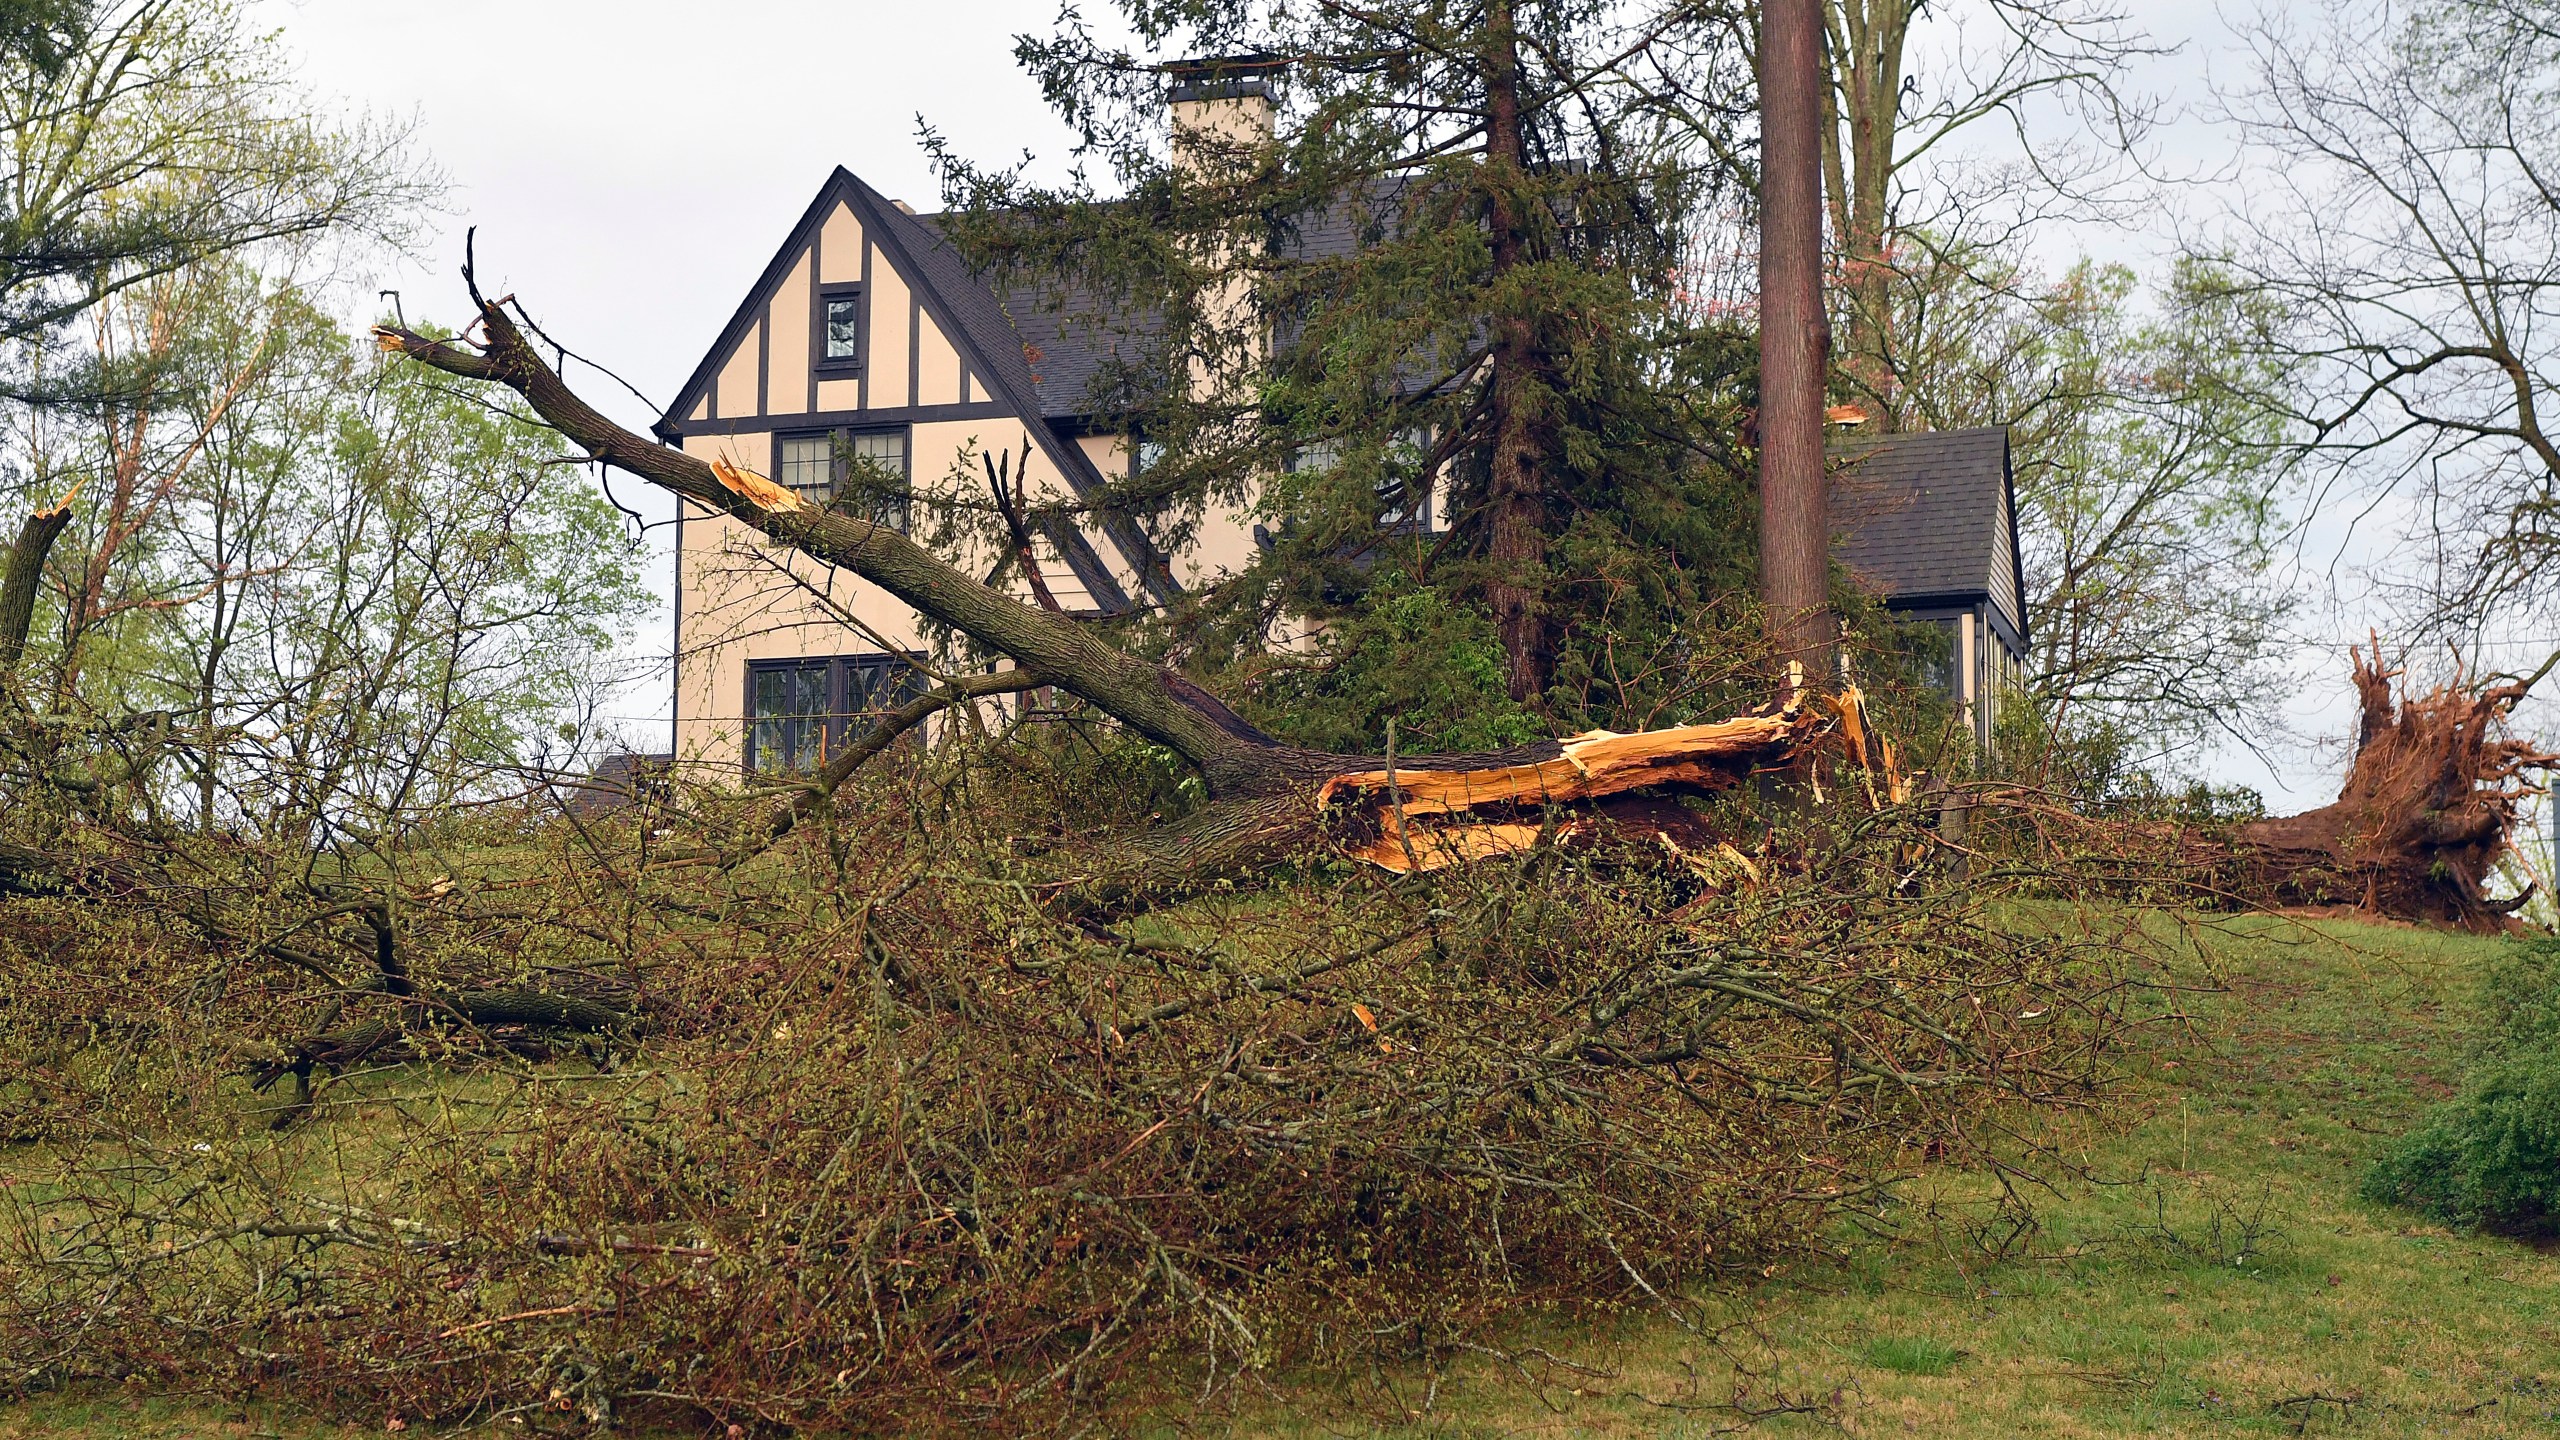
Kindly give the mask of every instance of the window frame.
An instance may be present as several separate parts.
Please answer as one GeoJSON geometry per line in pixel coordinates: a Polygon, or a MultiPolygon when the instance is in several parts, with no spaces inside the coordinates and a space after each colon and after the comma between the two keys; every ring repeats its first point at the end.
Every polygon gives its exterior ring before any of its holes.
{"type": "Polygon", "coordinates": [[[877,718],[925,691],[926,681],[919,667],[921,654],[902,655],[892,652],[863,652],[854,654],[781,656],[748,659],[744,665],[744,695],[741,744],[741,771],[748,776],[807,773],[759,768],[757,751],[759,730],[769,719],[818,722],[817,763],[821,765],[852,739],[855,722],[877,718]],[[756,712],[758,678],[769,673],[809,669],[825,666],[826,710],[814,716],[763,717],[756,712]],[[875,672],[866,705],[857,710],[853,704],[857,674],[875,672]]]}
{"type": "Polygon", "coordinates": [[[843,468],[854,438],[863,435],[897,435],[900,440],[900,475],[905,487],[905,503],[901,506],[898,522],[890,527],[902,534],[911,534],[914,497],[914,426],[901,424],[842,424],[820,429],[794,429],[773,431],[769,473],[780,483],[825,508],[834,505],[846,477],[843,468]],[[788,442],[824,439],[827,443],[829,455],[828,483],[824,497],[813,497],[786,479],[784,452],[788,442]]]}
{"type": "MultiPolygon", "coordinates": [[[[1377,523],[1380,533],[1392,536],[1420,535],[1427,536],[1441,534],[1437,510],[1438,472],[1422,475],[1419,495],[1407,486],[1407,507],[1400,511],[1389,510],[1384,489],[1377,492],[1381,508],[1377,523]]],[[[1284,453],[1281,464],[1282,472],[1293,474],[1309,469],[1308,456],[1318,454],[1324,461],[1321,472],[1341,464],[1339,443],[1331,440],[1321,440],[1309,445],[1294,447],[1284,453]]],[[[1428,456],[1436,438],[1431,426],[1400,426],[1390,444],[1412,449],[1419,456],[1428,456]]]]}
{"type": "Polygon", "coordinates": [[[867,287],[859,281],[813,285],[810,362],[813,373],[820,378],[846,378],[860,376],[871,335],[867,287]],[[855,317],[854,354],[849,357],[831,357],[828,348],[827,314],[830,301],[846,299],[854,301],[855,317]]]}

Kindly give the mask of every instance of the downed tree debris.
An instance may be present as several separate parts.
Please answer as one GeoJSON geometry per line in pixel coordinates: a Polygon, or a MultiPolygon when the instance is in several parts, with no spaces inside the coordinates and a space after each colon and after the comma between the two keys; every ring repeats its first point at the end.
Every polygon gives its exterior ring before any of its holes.
{"type": "MultiPolygon", "coordinates": [[[[2505,718],[2560,656],[2529,677],[2452,678],[2420,695],[2394,697],[2401,670],[2384,662],[2378,638],[2370,651],[2353,653],[2353,675],[2362,706],[2356,750],[2336,801],[2300,814],[2216,825],[2092,814],[2039,792],[1996,785],[1961,791],[1992,838],[1981,843],[2084,855],[2109,870],[2085,883],[2136,898],[2180,892],[2209,905],[2256,908],[2341,907],[2392,919],[2493,933],[2509,929],[2530,892],[2502,899],[2487,892],[2518,823],[2520,801],[2543,790],[2525,772],[2560,765],[2560,757],[2506,733],[2505,718]],[[2003,830],[2022,825],[2031,834],[1999,838],[2003,830]]],[[[1942,822],[1939,841],[1962,848],[1967,838],[1942,822]]]]}
{"type": "MultiPolygon", "coordinates": [[[[1726,790],[1758,770],[1785,765],[1810,736],[1802,711],[1791,705],[1774,713],[1634,734],[1594,730],[1535,748],[1536,757],[1481,756],[1492,763],[1441,767],[1413,762],[1332,776],[1317,789],[1318,804],[1351,802],[1365,808],[1376,838],[1347,844],[1350,854],[1400,874],[1526,850],[1549,830],[1538,818],[1544,810],[1657,786],[1702,793],[1726,790]],[[1418,824],[1457,816],[1457,823],[1418,824]],[[1480,819],[1511,813],[1519,818],[1480,819]]],[[[1569,821],[1555,830],[1558,839],[1574,831],[1569,821]]]]}
{"type": "Polygon", "coordinates": [[[2508,846],[2522,799],[2541,791],[2523,773],[2560,764],[2560,757],[2506,734],[2504,720],[2540,676],[2476,685],[2459,675],[2419,696],[2394,700],[2394,681],[2404,672],[2385,663],[2377,636],[2370,654],[2356,653],[2353,672],[2361,711],[2356,753],[2337,801],[2309,812],[2241,824],[2228,841],[2239,894],[2273,905],[2348,905],[2393,918],[2450,924],[2476,930],[2499,930],[2526,898],[2492,899],[2484,886],[2508,846]]]}
{"type": "Polygon", "coordinates": [[[1387,784],[1389,757],[1334,754],[1285,745],[1262,733],[1186,678],[1108,644],[1090,628],[995,590],[888,526],[836,508],[814,506],[786,488],[724,460],[709,462],[657,444],[612,422],[571,391],[510,318],[511,297],[486,299],[464,268],[478,312],[478,342],[438,340],[392,324],[375,328],[379,346],[451,374],[506,385],[594,461],[620,469],[881,587],[927,617],[975,639],[1197,767],[1212,804],[1136,849],[1130,873],[1096,877],[1070,904],[1108,908],[1140,893],[1261,866],[1281,856],[1332,843],[1392,868],[1428,868],[1422,852],[1445,859],[1503,853],[1533,839],[1548,807],[1579,805],[1641,787],[1719,791],[1761,769],[1789,765],[1829,723],[1795,704],[1763,714],[1638,736],[1587,735],[1483,754],[1422,756],[1394,761],[1399,784],[1387,784]],[[1417,814],[1470,817],[1467,824],[1435,826],[1428,842],[1416,847],[1406,822],[1417,814]],[[1329,802],[1347,794],[1357,802],[1348,820],[1329,802]],[[1397,817],[1400,790],[1420,797],[1397,817]]]}

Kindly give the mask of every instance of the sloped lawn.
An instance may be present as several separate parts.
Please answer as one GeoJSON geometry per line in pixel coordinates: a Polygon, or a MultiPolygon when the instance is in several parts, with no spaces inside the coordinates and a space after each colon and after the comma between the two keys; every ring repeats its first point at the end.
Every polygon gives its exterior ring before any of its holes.
{"type": "MultiPolygon", "coordinates": [[[[1690,1301],[1690,1329],[1653,1310],[1518,1330],[1508,1360],[1463,1353],[1441,1368],[1249,1382],[1202,1401],[1167,1394],[1138,1430],[1159,1435],[1705,1436],[1721,1433],[2065,1437],[2135,1435],[2560,1436],[2560,1257],[2511,1240],[2457,1234],[2357,1198],[2369,1157],[2449,1090],[2460,1069],[2469,977],[2496,942],[2355,922],[2252,917],[2199,929],[2195,959],[2142,1001],[2142,1026],[2112,1111],[2034,1136],[2055,1153],[2014,1186],[2035,1208],[2026,1226],[1985,1172],[1943,1167],[1911,1186],[1886,1237],[1843,1236],[1843,1258],[1805,1260],[1690,1301]]],[[[0,1409],[0,1436],[310,1437],[384,1433],[384,1424],[341,1428],[211,1396],[147,1396],[109,1391],[39,1397],[0,1409]]]]}

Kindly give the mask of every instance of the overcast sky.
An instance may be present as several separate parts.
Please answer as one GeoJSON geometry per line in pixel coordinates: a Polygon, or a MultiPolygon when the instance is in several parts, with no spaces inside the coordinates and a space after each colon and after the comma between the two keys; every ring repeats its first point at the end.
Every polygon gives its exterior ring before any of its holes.
{"type": "MultiPolygon", "coordinates": [[[[255,15],[281,30],[309,88],[323,103],[416,123],[418,144],[450,180],[449,213],[410,263],[396,265],[377,283],[400,291],[407,316],[453,324],[467,318],[457,273],[465,226],[476,226],[484,287],[517,294],[555,336],[615,369],[661,404],[689,372],[832,166],[845,164],[886,194],[937,209],[939,196],[916,139],[919,116],[982,162],[1031,152],[1054,174],[1067,138],[1010,58],[1014,35],[1051,24],[1056,0],[732,0],[720,5],[619,0],[253,0],[255,15]]],[[[2130,8],[2155,37],[2183,47],[2148,67],[2141,80],[2175,107],[2201,104],[2206,74],[2231,67],[2227,35],[2212,0],[2159,0],[2130,8]]],[[[2344,664],[2335,647],[2355,618],[2334,615],[2316,626],[2289,715],[2306,739],[2335,736],[2348,724],[2344,664]]],[[[2340,754],[2304,744],[2279,753],[2273,770],[2236,751],[2212,762],[2218,777],[2262,786],[2278,811],[2329,799],[2340,754]]],[[[2050,234],[2051,261],[2082,249],[2139,262],[2166,250],[2166,226],[2050,234]]],[[[2191,120],[2163,134],[2161,157],[2177,169],[2210,169],[2222,140],[2210,126],[2191,120]]],[[[664,682],[634,688],[624,706],[634,741],[663,743],[664,682]]],[[[574,373],[581,389],[634,425],[655,418],[648,408],[574,373]]],[[[662,660],[669,640],[662,622],[635,643],[662,660]]],[[[621,497],[663,514],[635,484],[621,497]]]]}
{"type": "MultiPolygon", "coordinates": [[[[278,29],[320,103],[415,125],[418,147],[449,180],[448,212],[412,255],[366,287],[397,289],[407,317],[457,326],[470,317],[458,272],[471,226],[486,293],[515,293],[554,337],[611,368],[661,406],[690,372],[831,169],[845,164],[886,194],[935,210],[939,194],[916,139],[919,114],[978,159],[1061,155],[1066,138],[1010,59],[1013,34],[1045,27],[1056,13],[1050,0],[947,0],[932,4],[855,0],[732,0],[720,5],[623,0],[253,0],[256,18],[278,29]]],[[[633,742],[663,749],[669,688],[661,677],[670,639],[664,617],[634,639],[639,655],[657,657],[659,679],[633,686],[618,707],[633,742]]],[[[645,427],[657,411],[573,368],[572,383],[626,424],[645,427]]],[[[654,519],[673,513],[654,493],[624,477],[616,495],[654,519]]],[[[670,579],[669,529],[652,533],[653,575],[663,595],[670,579]]]]}

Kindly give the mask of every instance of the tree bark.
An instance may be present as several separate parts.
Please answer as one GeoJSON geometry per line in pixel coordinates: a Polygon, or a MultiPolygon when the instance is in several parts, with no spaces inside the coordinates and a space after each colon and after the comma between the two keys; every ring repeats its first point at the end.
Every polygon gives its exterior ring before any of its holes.
{"type": "MultiPolygon", "coordinates": [[[[1494,318],[1491,348],[1488,555],[1494,570],[1486,592],[1505,661],[1507,691],[1515,701],[1540,705],[1551,676],[1554,646],[1542,604],[1548,513],[1537,415],[1543,378],[1535,373],[1537,348],[1529,320],[1514,313],[1494,318]]],[[[1489,245],[1495,279],[1524,265],[1529,257],[1528,215],[1522,192],[1527,179],[1527,148],[1521,114],[1519,41],[1510,0],[1491,0],[1484,65],[1487,102],[1486,176],[1490,195],[1489,245]]]]}
{"type": "Polygon", "coordinates": [[[1818,684],[1828,673],[1835,626],[1829,611],[1829,527],[1823,444],[1828,326],[1821,299],[1822,195],[1819,125],[1823,94],[1821,0],[1764,0],[1759,53],[1762,118],[1759,283],[1761,586],[1768,627],[1781,663],[1796,662],[1818,684]]]}
{"type": "Polygon", "coordinates": [[[10,548],[4,573],[0,573],[0,684],[13,677],[32,628],[35,604],[50,551],[73,517],[70,495],[53,506],[33,512],[23,523],[17,542],[10,548]]]}

